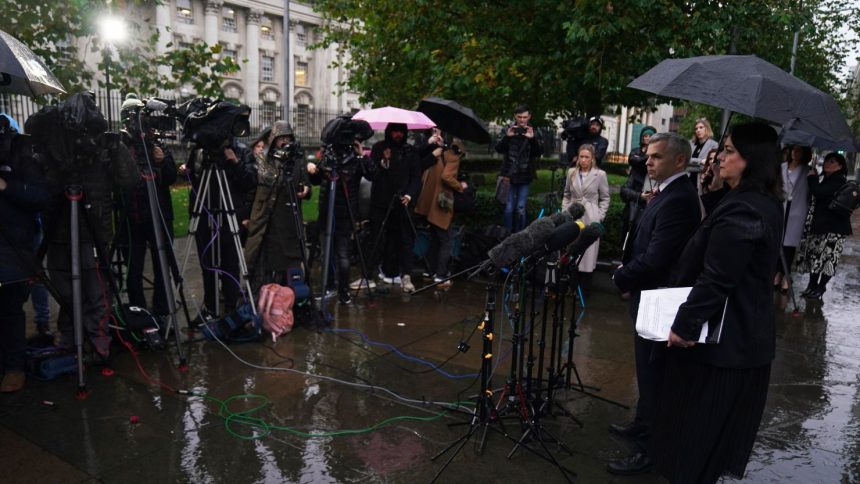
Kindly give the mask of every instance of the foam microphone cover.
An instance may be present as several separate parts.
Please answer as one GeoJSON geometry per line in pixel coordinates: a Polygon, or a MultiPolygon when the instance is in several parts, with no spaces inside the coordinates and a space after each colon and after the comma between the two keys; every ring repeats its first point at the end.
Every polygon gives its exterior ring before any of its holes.
{"type": "Polygon", "coordinates": [[[579,236],[567,247],[566,251],[571,260],[574,260],[587,250],[595,241],[597,241],[604,232],[604,228],[602,224],[595,222],[581,230],[579,236]]]}
{"type": "Polygon", "coordinates": [[[549,217],[554,223],[556,227],[561,226],[562,224],[574,221],[582,217],[585,212],[585,209],[583,205],[575,202],[570,205],[567,210],[560,211],[549,216],[549,217]]]}

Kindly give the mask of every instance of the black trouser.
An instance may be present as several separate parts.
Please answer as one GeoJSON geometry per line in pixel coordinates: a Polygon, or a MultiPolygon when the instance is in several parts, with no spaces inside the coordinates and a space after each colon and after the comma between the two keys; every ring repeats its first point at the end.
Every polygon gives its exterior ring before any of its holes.
{"type": "Polygon", "coordinates": [[[452,244],[451,235],[451,230],[438,227],[430,223],[431,233],[431,238],[428,250],[428,261],[431,267],[435,267],[435,277],[443,279],[447,277],[449,269],[448,267],[451,254],[451,248],[452,244]]]}
{"type": "Polygon", "coordinates": [[[371,232],[374,237],[382,237],[375,254],[371,254],[370,270],[374,269],[381,260],[383,273],[387,276],[392,277],[403,275],[411,275],[413,258],[412,252],[414,239],[410,224],[408,208],[404,207],[399,201],[395,201],[384,227],[382,226],[386,213],[387,207],[371,207],[371,232]]]}
{"type": "Polygon", "coordinates": [[[218,296],[215,292],[215,280],[218,276],[224,298],[224,304],[225,314],[235,310],[239,299],[241,279],[239,272],[239,257],[231,234],[226,219],[224,219],[215,239],[208,225],[208,218],[204,212],[201,217],[195,236],[198,256],[200,262],[204,286],[204,303],[207,310],[214,311],[218,306],[218,296]],[[218,267],[212,267],[212,257],[213,251],[221,257],[215,257],[221,261],[218,267]]]}
{"type": "MultiPolygon", "coordinates": [[[[97,270],[92,242],[81,242],[80,254],[81,262],[81,287],[84,336],[88,338],[98,353],[104,356],[108,356],[111,339],[111,331],[108,326],[110,313],[109,308],[113,301],[108,278],[109,274],[104,262],[97,270]]],[[[50,278],[62,301],[73,305],[71,271],[71,257],[69,244],[51,244],[48,253],[48,266],[50,278]]],[[[58,318],[58,328],[61,334],[60,345],[67,348],[74,347],[74,329],[72,307],[64,304],[60,310],[58,318]]]]}
{"type": "Polygon", "coordinates": [[[26,367],[26,359],[25,355],[26,345],[25,334],[26,330],[25,325],[26,319],[23,307],[30,293],[30,286],[26,283],[17,283],[13,284],[0,286],[0,371],[24,371],[26,367]]]}
{"type": "Polygon", "coordinates": [[[797,248],[789,246],[782,246],[782,253],[785,258],[785,265],[787,266],[783,267],[781,256],[778,256],[777,265],[777,274],[791,275],[792,271],[791,269],[796,252],[797,248]]]}
{"type": "MultiPolygon", "coordinates": [[[[142,307],[147,307],[143,284],[143,275],[147,244],[149,245],[154,277],[153,300],[152,310],[154,314],[165,315],[171,313],[163,288],[163,280],[154,231],[151,224],[131,224],[130,229],[130,237],[126,254],[126,260],[128,264],[127,283],[127,288],[130,304],[142,307]]],[[[172,238],[172,228],[169,234],[164,235],[165,243],[170,251],[169,245],[172,238]]],[[[168,227],[171,227],[172,221],[167,221],[168,227]]],[[[172,256],[168,254],[168,265],[172,256]]]]}

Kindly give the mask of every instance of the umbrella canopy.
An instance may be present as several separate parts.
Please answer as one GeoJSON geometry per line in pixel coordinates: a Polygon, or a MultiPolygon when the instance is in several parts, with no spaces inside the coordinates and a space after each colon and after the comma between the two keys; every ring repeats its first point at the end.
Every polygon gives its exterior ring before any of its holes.
{"type": "Polygon", "coordinates": [[[4,31],[0,30],[0,92],[23,94],[29,96],[35,96],[53,93],[66,93],[57,79],[53,76],[42,61],[25,45],[4,31]]]}
{"type": "Polygon", "coordinates": [[[427,129],[437,126],[434,122],[423,113],[389,106],[385,107],[358,111],[351,119],[363,120],[369,123],[374,130],[383,129],[390,123],[396,123],[405,124],[408,129],[427,129]]]}
{"type": "Polygon", "coordinates": [[[785,124],[791,121],[803,126],[803,130],[813,135],[838,139],[851,136],[851,132],[835,100],[829,95],[756,56],[743,56],[723,55],[664,60],[628,85],[631,87],[663,96],[688,100],[707,104],[781,124],[785,124]]]}
{"type": "Polygon", "coordinates": [[[788,122],[782,129],[780,136],[781,144],[796,144],[834,151],[858,152],[858,144],[850,137],[839,139],[815,135],[803,130],[802,127],[798,127],[801,123],[788,122]]]}
{"type": "Polygon", "coordinates": [[[425,114],[436,123],[438,127],[444,131],[462,139],[484,144],[490,143],[491,137],[485,122],[476,116],[472,109],[465,107],[454,101],[436,97],[429,97],[422,100],[419,104],[417,110],[425,114]]]}

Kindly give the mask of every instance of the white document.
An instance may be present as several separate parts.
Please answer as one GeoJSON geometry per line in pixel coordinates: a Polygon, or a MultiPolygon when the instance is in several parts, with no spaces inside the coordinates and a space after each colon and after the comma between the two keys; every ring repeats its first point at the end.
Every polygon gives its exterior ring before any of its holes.
{"type": "MultiPolygon", "coordinates": [[[[656,341],[666,341],[679,308],[686,301],[692,287],[679,287],[642,291],[636,321],[636,331],[643,338],[656,341]]],[[[703,325],[699,338],[697,343],[705,343],[708,335],[708,322],[703,325]]]]}

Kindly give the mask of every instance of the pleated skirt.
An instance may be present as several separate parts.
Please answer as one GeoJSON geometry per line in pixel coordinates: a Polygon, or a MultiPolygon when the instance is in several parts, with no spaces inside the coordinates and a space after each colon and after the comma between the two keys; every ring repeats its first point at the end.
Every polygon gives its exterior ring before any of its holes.
{"type": "Polygon", "coordinates": [[[679,358],[673,350],[667,356],[666,370],[660,402],[659,413],[653,433],[652,447],[656,463],[656,471],[674,483],[714,483],[722,476],[742,478],[746,468],[765,407],[770,374],[770,365],[749,369],[733,369],[719,368],[679,358]]]}

